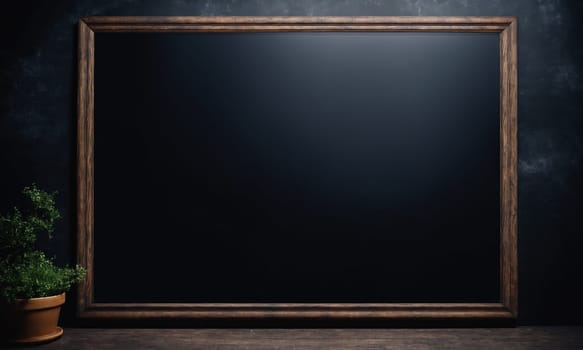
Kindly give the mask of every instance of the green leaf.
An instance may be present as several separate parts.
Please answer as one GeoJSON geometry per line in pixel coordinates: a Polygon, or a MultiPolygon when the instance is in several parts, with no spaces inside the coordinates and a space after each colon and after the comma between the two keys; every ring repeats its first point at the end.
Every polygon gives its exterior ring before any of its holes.
{"type": "Polygon", "coordinates": [[[0,215],[0,298],[10,302],[20,298],[43,297],[62,293],[70,288],[72,284],[82,280],[87,272],[82,267],[68,268],[57,267],[52,260],[46,257],[42,252],[34,249],[38,234],[46,233],[51,239],[55,221],[61,217],[55,203],[56,192],[49,193],[39,189],[33,184],[22,191],[30,206],[22,209],[14,207],[12,214],[0,215]]]}

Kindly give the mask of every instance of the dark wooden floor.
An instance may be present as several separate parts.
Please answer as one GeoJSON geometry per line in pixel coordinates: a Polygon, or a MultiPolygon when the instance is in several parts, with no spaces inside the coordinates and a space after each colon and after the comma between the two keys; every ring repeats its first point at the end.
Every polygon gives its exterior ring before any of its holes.
{"type": "Polygon", "coordinates": [[[254,350],[269,349],[397,349],[473,349],[515,350],[522,349],[583,349],[583,327],[518,327],[520,328],[460,329],[66,329],[62,339],[35,348],[45,350],[58,349],[67,350],[134,349],[169,349],[173,350],[192,349],[250,349],[254,350]]]}

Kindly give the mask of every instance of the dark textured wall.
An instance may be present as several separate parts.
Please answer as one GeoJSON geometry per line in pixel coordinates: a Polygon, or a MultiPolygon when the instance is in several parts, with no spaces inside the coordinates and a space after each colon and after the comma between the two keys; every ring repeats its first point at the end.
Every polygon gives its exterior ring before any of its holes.
{"type": "MultiPolygon", "coordinates": [[[[52,254],[57,254],[59,263],[74,263],[75,209],[75,119],[76,79],[76,24],[79,17],[94,15],[338,15],[349,16],[372,15],[481,15],[518,15],[519,23],[519,217],[520,324],[557,324],[583,321],[582,247],[583,243],[583,94],[583,46],[580,42],[583,16],[583,2],[552,0],[491,1],[471,0],[348,1],[318,0],[193,1],[187,0],[152,1],[116,0],[106,1],[86,0],[45,2],[17,1],[2,9],[0,53],[0,209],[4,210],[17,199],[20,188],[34,181],[44,188],[60,190],[58,204],[64,214],[54,241],[45,244],[52,254]]],[[[65,314],[71,316],[70,306],[65,314]]]]}

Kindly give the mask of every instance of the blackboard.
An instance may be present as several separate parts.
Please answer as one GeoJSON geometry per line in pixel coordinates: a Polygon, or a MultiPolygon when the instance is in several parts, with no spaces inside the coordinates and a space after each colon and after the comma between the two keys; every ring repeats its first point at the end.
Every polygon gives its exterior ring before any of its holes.
{"type": "Polygon", "coordinates": [[[482,317],[515,318],[516,312],[511,303],[515,286],[504,278],[507,269],[515,275],[515,262],[509,263],[515,232],[505,216],[515,220],[515,207],[506,207],[515,182],[512,160],[512,115],[503,99],[516,100],[504,90],[505,74],[510,76],[504,51],[512,47],[502,36],[512,32],[513,19],[504,18],[453,24],[434,19],[423,25],[392,18],[360,19],[363,28],[353,28],[355,19],[293,19],[205,18],[93,18],[80,22],[80,80],[80,109],[80,165],[80,207],[80,262],[90,268],[89,280],[81,291],[81,309],[92,315],[130,317],[158,306],[156,317],[172,315],[180,304],[191,317],[215,317],[203,308],[217,306],[216,317],[234,317],[239,307],[267,307],[257,315],[281,316],[293,309],[301,314],[302,306],[367,308],[378,304],[388,318],[392,307],[434,305],[435,312],[476,311],[482,317]]]}

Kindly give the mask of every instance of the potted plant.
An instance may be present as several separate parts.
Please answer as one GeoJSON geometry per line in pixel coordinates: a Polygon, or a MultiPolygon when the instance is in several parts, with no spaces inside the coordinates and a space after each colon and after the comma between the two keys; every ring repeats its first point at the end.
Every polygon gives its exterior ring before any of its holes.
{"type": "Polygon", "coordinates": [[[55,206],[54,193],[48,193],[39,189],[34,184],[22,190],[27,204],[21,209],[15,207],[12,213],[0,216],[0,304],[1,332],[4,340],[14,343],[37,343],[49,341],[60,337],[64,331],[58,325],[60,307],[65,301],[65,291],[69,289],[73,283],[80,281],[85,276],[85,270],[79,266],[72,268],[62,268],[55,265],[52,259],[48,258],[43,252],[36,249],[37,235],[45,232],[51,239],[55,221],[61,217],[55,206]]]}

